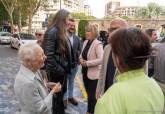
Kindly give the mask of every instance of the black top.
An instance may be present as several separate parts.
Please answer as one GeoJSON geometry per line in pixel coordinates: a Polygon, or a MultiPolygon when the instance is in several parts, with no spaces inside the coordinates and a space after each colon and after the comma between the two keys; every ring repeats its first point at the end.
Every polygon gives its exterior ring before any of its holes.
{"type": "Polygon", "coordinates": [[[110,52],[110,53],[107,65],[106,77],[105,84],[105,89],[104,87],[105,91],[113,84],[113,82],[114,76],[116,68],[115,68],[112,57],[112,52],[110,52]]]}
{"type": "MultiPolygon", "coordinates": [[[[85,60],[87,60],[87,57],[89,49],[93,41],[92,39],[92,41],[88,41],[82,52],[82,58],[85,60]]],[[[82,73],[87,75],[87,67],[82,67],[82,73]]]]}

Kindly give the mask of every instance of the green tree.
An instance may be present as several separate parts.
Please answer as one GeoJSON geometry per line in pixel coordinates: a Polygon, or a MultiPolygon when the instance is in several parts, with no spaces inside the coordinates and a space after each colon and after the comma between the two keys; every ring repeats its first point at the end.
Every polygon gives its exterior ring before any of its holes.
{"type": "Polygon", "coordinates": [[[110,20],[114,18],[110,15],[105,17],[103,18],[105,19],[107,19],[110,20]]]}
{"type": "Polygon", "coordinates": [[[143,19],[146,18],[150,19],[154,19],[154,18],[158,19],[160,15],[161,15],[163,11],[162,7],[155,3],[152,3],[152,2],[148,4],[147,7],[140,8],[137,10],[136,17],[139,17],[143,19]]]}
{"type": "Polygon", "coordinates": [[[148,12],[148,18],[151,19],[155,14],[155,10],[157,6],[157,4],[155,3],[151,3],[153,2],[149,3],[147,6],[148,12]]]}
{"type": "Polygon", "coordinates": [[[96,17],[94,16],[87,16],[87,19],[96,19],[96,17]]]}
{"type": "Polygon", "coordinates": [[[3,5],[1,1],[0,2],[0,23],[5,22],[3,21],[8,21],[8,14],[3,5]]]}
{"type": "Polygon", "coordinates": [[[71,13],[71,16],[75,19],[85,20],[88,19],[96,19],[96,17],[92,16],[88,16],[84,14],[86,13],[71,13]]]}
{"type": "Polygon", "coordinates": [[[139,18],[143,19],[148,17],[148,9],[145,7],[141,8],[140,7],[137,11],[135,16],[139,18]]]}
{"type": "Polygon", "coordinates": [[[26,7],[27,3],[28,2],[23,2],[23,0],[19,0],[23,3],[19,3],[22,4],[20,6],[16,5],[13,13],[13,20],[15,25],[18,25],[19,31],[21,31],[21,27],[27,25],[28,13],[28,11],[26,7]]]}
{"type": "Polygon", "coordinates": [[[13,13],[15,6],[16,0],[0,0],[2,3],[7,13],[8,13],[9,19],[11,26],[11,32],[13,32],[13,13]]]}
{"type": "Polygon", "coordinates": [[[164,16],[165,16],[165,7],[162,7],[162,10],[161,15],[164,16]]]}
{"type": "Polygon", "coordinates": [[[79,21],[78,30],[78,36],[82,38],[82,40],[85,40],[85,28],[88,24],[88,21],[86,20],[81,20],[79,21]]]}
{"type": "Polygon", "coordinates": [[[122,19],[128,20],[128,16],[121,16],[122,19]]]}
{"type": "Polygon", "coordinates": [[[155,9],[155,13],[156,19],[158,19],[160,15],[161,15],[163,11],[162,6],[161,8],[158,4],[155,9]]]}
{"type": "Polygon", "coordinates": [[[17,0],[15,5],[15,9],[13,15],[14,13],[13,17],[14,15],[13,19],[14,17],[14,24],[18,25],[19,33],[21,30],[22,25],[25,25],[28,15],[28,11],[26,7],[27,6],[27,2],[24,0],[17,0]]]}
{"type": "Polygon", "coordinates": [[[87,19],[87,15],[86,17],[85,13],[71,13],[71,15],[74,19],[78,19],[82,20],[83,19],[87,19]]]}
{"type": "MultiPolygon", "coordinates": [[[[27,16],[27,11],[28,11],[25,6],[27,5],[25,4],[26,2],[23,3],[26,5],[22,6],[21,11],[19,7],[18,9],[18,4],[17,6],[18,1],[23,1],[21,0],[17,0],[15,4],[15,7],[12,15],[13,19],[13,23],[14,25],[18,25],[18,27],[21,28],[21,26],[26,24],[27,16]],[[21,15],[18,14],[21,12],[21,15]],[[21,20],[22,21],[19,20],[20,18],[21,20]]],[[[9,16],[6,10],[5,9],[5,8],[1,1],[0,2],[0,22],[6,22],[10,21],[9,18],[9,16]]],[[[20,30],[22,29],[18,29],[20,30]]]]}
{"type": "MultiPolygon", "coordinates": [[[[37,11],[39,8],[41,4],[42,0],[27,0],[28,4],[27,5],[29,11],[28,16],[28,33],[31,33],[32,31],[32,19],[34,15],[37,11]]],[[[44,1],[45,0],[43,0],[43,1],[44,1]]]]}

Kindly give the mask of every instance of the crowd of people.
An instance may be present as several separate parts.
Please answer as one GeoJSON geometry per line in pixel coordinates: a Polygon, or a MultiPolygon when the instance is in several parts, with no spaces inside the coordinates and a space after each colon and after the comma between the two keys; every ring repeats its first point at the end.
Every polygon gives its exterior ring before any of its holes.
{"type": "Polygon", "coordinates": [[[65,109],[69,103],[77,106],[79,102],[73,95],[74,81],[79,65],[82,67],[82,76],[85,89],[87,93],[87,107],[86,114],[162,114],[164,107],[164,98],[165,88],[164,84],[165,80],[164,76],[165,68],[165,64],[164,56],[165,48],[164,43],[154,45],[154,41],[157,39],[155,29],[148,29],[144,31],[138,28],[130,27],[125,20],[118,18],[113,19],[110,23],[110,27],[107,32],[103,31],[99,33],[97,26],[93,24],[88,24],[85,29],[86,40],[82,42],[76,34],[75,21],[67,10],[61,9],[56,14],[45,32],[41,30],[37,30],[36,33],[37,43],[29,44],[20,47],[19,54],[21,61],[21,67],[16,77],[14,86],[15,94],[20,104],[21,114],[65,114],[65,109]]]}

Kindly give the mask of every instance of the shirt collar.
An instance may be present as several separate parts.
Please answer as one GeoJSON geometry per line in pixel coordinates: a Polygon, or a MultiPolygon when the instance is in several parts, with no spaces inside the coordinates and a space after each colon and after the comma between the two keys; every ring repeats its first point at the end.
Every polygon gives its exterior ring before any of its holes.
{"type": "Polygon", "coordinates": [[[119,74],[116,78],[117,82],[125,81],[128,80],[141,76],[145,76],[144,69],[142,68],[140,69],[138,69],[129,71],[119,74]]]}
{"type": "Polygon", "coordinates": [[[70,37],[68,38],[72,39],[73,38],[73,34],[68,36],[70,37]]]}
{"type": "Polygon", "coordinates": [[[26,75],[27,78],[31,80],[34,80],[35,77],[37,72],[34,72],[29,69],[23,65],[22,64],[20,70],[21,68],[21,72],[25,73],[23,74],[26,75]]]}

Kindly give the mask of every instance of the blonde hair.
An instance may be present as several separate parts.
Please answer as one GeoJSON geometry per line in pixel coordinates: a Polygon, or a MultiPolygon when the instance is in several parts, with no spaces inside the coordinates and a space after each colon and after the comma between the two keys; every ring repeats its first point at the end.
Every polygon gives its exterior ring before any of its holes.
{"type": "Polygon", "coordinates": [[[98,27],[94,24],[90,24],[86,26],[85,31],[88,32],[92,32],[93,34],[93,39],[97,38],[99,35],[98,31],[98,27]]]}

